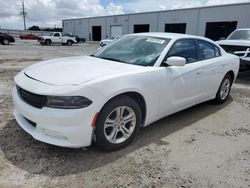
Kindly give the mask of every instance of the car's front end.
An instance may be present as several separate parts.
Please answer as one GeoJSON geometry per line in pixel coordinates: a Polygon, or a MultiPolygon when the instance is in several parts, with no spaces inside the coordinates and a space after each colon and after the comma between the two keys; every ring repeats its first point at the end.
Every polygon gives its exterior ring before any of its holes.
{"type": "Polygon", "coordinates": [[[240,72],[250,70],[250,41],[249,44],[243,43],[241,42],[243,41],[233,41],[233,43],[229,44],[230,41],[220,41],[218,42],[220,45],[226,52],[231,53],[238,56],[240,59],[240,72]]]}
{"type": "Polygon", "coordinates": [[[226,40],[221,40],[216,42],[227,52],[238,56],[240,59],[240,72],[250,70],[250,29],[238,29],[236,30],[230,34],[226,40]]]}
{"type": "Polygon", "coordinates": [[[122,72],[136,71],[139,67],[131,65],[119,63],[88,56],[79,56],[45,61],[31,66],[18,73],[14,80],[16,85],[13,89],[12,95],[14,107],[14,116],[19,125],[27,132],[36,139],[43,142],[59,146],[75,148],[89,146],[93,139],[93,129],[97,115],[107,100],[108,97],[89,83],[114,75],[120,76],[122,72]]]}
{"type": "Polygon", "coordinates": [[[8,36],[8,41],[9,39],[10,43],[14,43],[15,41],[14,37],[13,37],[9,35],[8,36]]]}
{"type": "Polygon", "coordinates": [[[45,38],[42,36],[38,36],[37,41],[41,43],[44,43],[45,42],[45,38]]]}
{"type": "Polygon", "coordinates": [[[101,101],[106,101],[103,97],[89,87],[80,85],[57,85],[45,83],[37,80],[31,77],[24,71],[15,76],[15,80],[16,86],[13,88],[12,95],[14,107],[14,115],[16,120],[21,127],[35,139],[43,142],[59,146],[75,148],[89,146],[92,140],[93,121],[97,112],[100,107],[101,101]]]}

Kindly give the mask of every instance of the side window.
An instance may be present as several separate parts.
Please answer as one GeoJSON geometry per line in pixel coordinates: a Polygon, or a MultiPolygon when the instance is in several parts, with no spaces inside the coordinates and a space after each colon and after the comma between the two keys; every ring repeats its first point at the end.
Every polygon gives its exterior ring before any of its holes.
{"type": "Polygon", "coordinates": [[[55,33],[54,36],[56,37],[60,37],[60,34],[59,33],[55,33]]]}
{"type": "Polygon", "coordinates": [[[174,44],[168,53],[168,54],[166,58],[168,58],[172,56],[177,56],[182,57],[186,59],[187,63],[191,63],[197,61],[198,61],[197,51],[196,48],[195,41],[191,39],[184,39],[180,40],[175,43],[174,44]]]}
{"type": "Polygon", "coordinates": [[[201,61],[202,60],[204,60],[220,56],[220,51],[218,47],[213,44],[206,41],[200,40],[198,40],[199,53],[201,61]]]}

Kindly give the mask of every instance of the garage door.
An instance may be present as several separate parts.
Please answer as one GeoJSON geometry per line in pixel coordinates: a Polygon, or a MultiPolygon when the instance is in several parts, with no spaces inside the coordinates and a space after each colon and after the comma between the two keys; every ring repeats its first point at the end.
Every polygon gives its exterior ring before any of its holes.
{"type": "Polygon", "coordinates": [[[122,26],[111,26],[111,36],[114,37],[118,36],[122,36],[122,26]]]}

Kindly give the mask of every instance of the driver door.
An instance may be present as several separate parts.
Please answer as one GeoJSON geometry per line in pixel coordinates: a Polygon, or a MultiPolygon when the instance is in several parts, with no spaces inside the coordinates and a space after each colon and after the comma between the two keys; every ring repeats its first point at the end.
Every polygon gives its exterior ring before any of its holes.
{"type": "Polygon", "coordinates": [[[62,41],[61,34],[59,33],[55,33],[53,39],[54,41],[52,42],[57,43],[61,43],[62,41]]]}

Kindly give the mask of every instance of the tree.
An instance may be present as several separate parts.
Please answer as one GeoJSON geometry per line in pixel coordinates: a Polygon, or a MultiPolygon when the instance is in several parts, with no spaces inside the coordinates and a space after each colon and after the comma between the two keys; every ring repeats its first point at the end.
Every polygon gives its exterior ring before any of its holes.
{"type": "Polygon", "coordinates": [[[27,29],[29,30],[36,31],[40,31],[41,29],[40,30],[39,26],[32,25],[34,26],[31,27],[27,29]]]}

